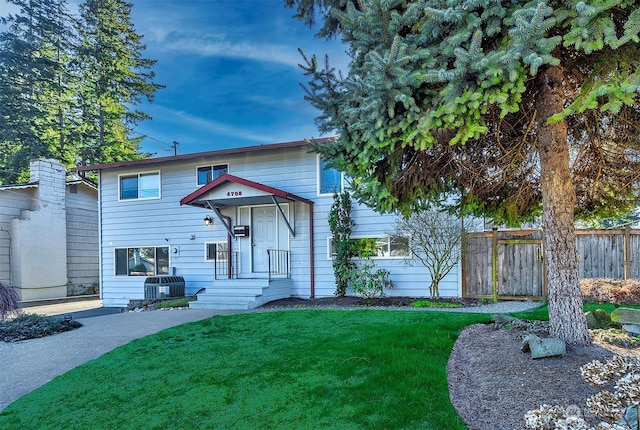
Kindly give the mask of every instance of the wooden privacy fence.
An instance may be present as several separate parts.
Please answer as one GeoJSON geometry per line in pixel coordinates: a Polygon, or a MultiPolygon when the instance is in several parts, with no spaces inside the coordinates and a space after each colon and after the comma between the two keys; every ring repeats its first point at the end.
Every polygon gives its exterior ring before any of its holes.
{"type": "MultiPolygon", "coordinates": [[[[468,234],[462,258],[462,267],[463,297],[476,298],[508,299],[529,298],[543,300],[547,294],[545,256],[543,230],[521,230],[491,231],[468,234]]],[[[640,279],[640,230],[627,228],[611,230],[576,230],[576,242],[580,278],[640,279]]]]}

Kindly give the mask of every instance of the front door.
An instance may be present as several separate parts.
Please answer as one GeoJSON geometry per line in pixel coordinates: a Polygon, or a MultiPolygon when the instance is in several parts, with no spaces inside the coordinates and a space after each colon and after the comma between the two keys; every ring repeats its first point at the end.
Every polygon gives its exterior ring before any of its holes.
{"type": "Polygon", "coordinates": [[[252,229],[251,237],[252,257],[252,271],[255,273],[265,273],[269,271],[267,249],[277,249],[277,229],[276,206],[252,207],[251,212],[252,221],[251,223],[252,229]]]}

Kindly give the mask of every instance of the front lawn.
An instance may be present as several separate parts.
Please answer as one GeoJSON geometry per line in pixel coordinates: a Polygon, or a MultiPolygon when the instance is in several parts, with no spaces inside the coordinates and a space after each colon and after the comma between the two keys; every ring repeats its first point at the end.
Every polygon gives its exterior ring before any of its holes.
{"type": "Polygon", "coordinates": [[[181,326],[132,342],[63,375],[16,401],[0,414],[0,429],[118,429],[122,428],[174,429],[465,429],[449,401],[445,367],[455,339],[466,325],[489,321],[490,315],[430,312],[393,312],[381,310],[335,311],[294,310],[221,316],[181,326]]]}
{"type": "MultiPolygon", "coordinates": [[[[546,304],[531,311],[521,312],[511,314],[514,316],[521,319],[542,320],[549,321],[548,305],[546,304]]],[[[583,304],[583,308],[585,312],[592,311],[598,309],[602,309],[610,313],[616,308],[616,305],[609,303],[597,303],[589,302],[583,304]]],[[[638,309],[640,309],[640,305],[628,305],[624,304],[619,307],[628,307],[638,309]]]]}

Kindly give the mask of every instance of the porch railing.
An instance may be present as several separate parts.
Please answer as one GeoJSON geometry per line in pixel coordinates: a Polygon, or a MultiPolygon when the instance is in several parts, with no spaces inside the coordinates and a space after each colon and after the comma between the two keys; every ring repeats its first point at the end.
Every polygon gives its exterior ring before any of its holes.
{"type": "Polygon", "coordinates": [[[214,277],[216,280],[221,279],[238,279],[238,251],[229,251],[225,252],[223,251],[221,252],[216,252],[215,257],[215,263],[214,265],[215,269],[214,277]]]}
{"type": "Polygon", "coordinates": [[[291,277],[290,268],[290,253],[286,250],[282,250],[268,249],[267,252],[268,256],[269,276],[269,281],[274,277],[284,277],[289,278],[291,277]]]}

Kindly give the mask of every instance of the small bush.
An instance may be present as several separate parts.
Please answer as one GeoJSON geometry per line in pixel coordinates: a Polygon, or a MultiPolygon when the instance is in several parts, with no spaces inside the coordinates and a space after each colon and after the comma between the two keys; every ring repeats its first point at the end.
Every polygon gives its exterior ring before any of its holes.
{"type": "Polygon", "coordinates": [[[189,306],[189,302],[195,300],[195,296],[187,296],[183,298],[148,299],[142,300],[130,300],[126,310],[129,311],[149,311],[170,308],[180,308],[189,306]]]}
{"type": "Polygon", "coordinates": [[[626,304],[640,304],[640,281],[636,280],[616,280],[603,278],[601,279],[583,279],[580,283],[582,294],[585,301],[591,301],[601,303],[626,304]]]}
{"type": "Polygon", "coordinates": [[[14,289],[14,288],[4,283],[0,282],[0,321],[10,317],[18,313],[20,308],[20,298],[18,294],[14,289]]]}
{"type": "Polygon", "coordinates": [[[49,317],[33,314],[23,314],[13,319],[4,321],[0,321],[0,340],[7,342],[17,341],[45,337],[57,333],[73,330],[82,326],[80,322],[74,320],[66,321],[58,317],[49,317]]]}
{"type": "Polygon", "coordinates": [[[359,267],[357,267],[351,271],[349,286],[350,286],[354,294],[355,294],[366,299],[372,299],[378,297],[385,297],[384,288],[392,288],[392,283],[388,277],[390,272],[384,269],[378,269],[374,271],[375,267],[373,263],[367,261],[359,267]]]}
{"type": "Polygon", "coordinates": [[[182,308],[187,307],[189,306],[189,302],[194,300],[191,298],[185,298],[183,299],[172,300],[166,301],[161,301],[157,303],[156,304],[156,308],[160,309],[165,308],[182,308]]]}

